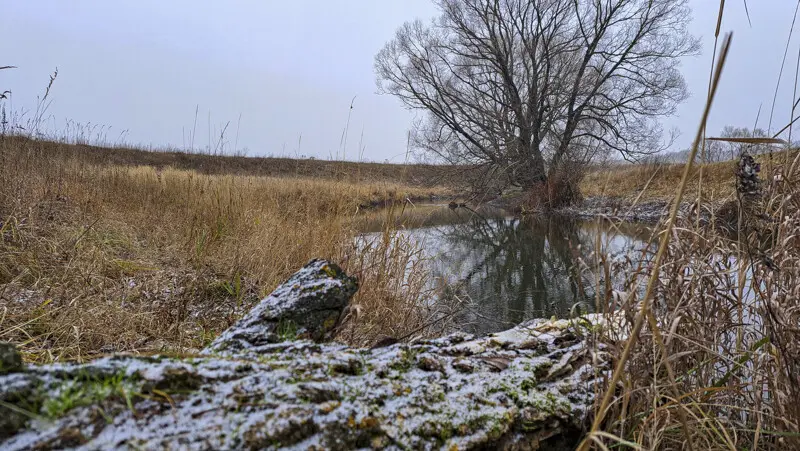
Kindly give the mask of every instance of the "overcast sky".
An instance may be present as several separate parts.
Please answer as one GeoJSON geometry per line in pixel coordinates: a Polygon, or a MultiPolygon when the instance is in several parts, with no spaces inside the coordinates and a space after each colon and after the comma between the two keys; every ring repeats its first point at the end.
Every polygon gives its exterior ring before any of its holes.
{"type": "MultiPolygon", "coordinates": [[[[249,155],[304,155],[325,158],[337,155],[351,100],[356,95],[345,158],[358,159],[358,146],[362,129],[365,160],[403,162],[407,133],[413,117],[394,97],[377,95],[372,62],[376,53],[404,21],[433,18],[437,11],[429,0],[270,0],[256,1],[136,0],[0,0],[0,65],[15,65],[19,68],[0,72],[0,90],[12,90],[14,111],[33,110],[54,68],[59,70],[48,112],[50,129],[64,130],[66,120],[103,125],[108,141],[115,141],[122,135],[127,142],[157,146],[186,146],[199,105],[196,147],[208,145],[208,114],[214,136],[230,120],[227,138],[232,149],[240,116],[238,147],[249,149],[249,155]]],[[[766,128],[773,95],[796,3],[789,0],[749,1],[752,29],[748,24],[742,1],[728,3],[722,31],[735,31],[732,53],[708,127],[711,135],[727,124],[751,127],[762,104],[760,125],[766,128]]],[[[693,0],[694,18],[691,28],[703,41],[702,56],[685,59],[682,68],[693,95],[666,124],[683,132],[674,149],[687,148],[695,132],[706,92],[718,3],[714,0],[693,0]]],[[[772,129],[788,124],[800,38],[791,44],[772,129]]]]}

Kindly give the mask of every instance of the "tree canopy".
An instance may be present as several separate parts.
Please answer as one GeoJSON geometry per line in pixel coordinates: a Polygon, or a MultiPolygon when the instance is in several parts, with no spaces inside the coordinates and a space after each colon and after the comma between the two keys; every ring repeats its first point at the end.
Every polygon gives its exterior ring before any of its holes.
{"type": "Polygon", "coordinates": [[[568,162],[586,162],[595,156],[616,151],[628,159],[662,149],[662,130],[657,118],[673,113],[677,104],[687,97],[686,83],[678,69],[680,57],[697,52],[700,44],[687,30],[690,13],[687,0],[436,0],[441,16],[427,24],[419,20],[405,23],[376,56],[375,66],[379,91],[397,96],[407,108],[423,112],[415,125],[412,142],[416,148],[450,163],[481,165],[507,184],[526,188],[544,182],[568,162]]]}

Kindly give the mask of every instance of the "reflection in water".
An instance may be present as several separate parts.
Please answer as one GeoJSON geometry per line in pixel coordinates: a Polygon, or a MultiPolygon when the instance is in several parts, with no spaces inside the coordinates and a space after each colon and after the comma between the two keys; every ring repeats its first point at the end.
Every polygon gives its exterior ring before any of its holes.
{"type": "Polygon", "coordinates": [[[584,270],[596,262],[594,252],[599,243],[600,251],[616,259],[628,256],[635,260],[648,237],[649,231],[641,226],[626,224],[614,226],[597,221],[579,222],[557,217],[529,219],[507,218],[485,219],[474,215],[468,222],[412,230],[407,232],[421,242],[426,254],[433,258],[434,277],[449,283],[456,295],[470,300],[459,321],[464,330],[475,333],[485,333],[506,329],[527,319],[552,316],[567,317],[574,305],[580,302],[594,306],[594,274],[584,270]]]}

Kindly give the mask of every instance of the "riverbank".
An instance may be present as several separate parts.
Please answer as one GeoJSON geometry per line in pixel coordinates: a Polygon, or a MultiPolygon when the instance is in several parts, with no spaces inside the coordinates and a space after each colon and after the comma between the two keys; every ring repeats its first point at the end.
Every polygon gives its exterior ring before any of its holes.
{"type": "MultiPolygon", "coordinates": [[[[661,202],[668,203],[673,198],[682,178],[686,165],[681,163],[645,163],[641,164],[620,164],[589,167],[581,180],[579,188],[582,196],[592,204],[597,204],[595,200],[610,199],[616,204],[627,205],[661,202]]],[[[699,162],[695,163],[689,176],[684,197],[685,201],[690,203],[700,199],[704,202],[723,202],[736,197],[736,178],[738,159],[704,164],[699,162]]],[[[783,180],[785,170],[799,154],[797,149],[789,151],[780,151],[752,156],[761,174],[766,174],[762,181],[769,186],[779,183],[783,180]]]]}
{"type": "MultiPolygon", "coordinates": [[[[298,368],[294,352],[283,348],[238,372],[210,373],[227,363],[203,360],[201,380],[188,362],[168,360],[149,368],[176,370],[169,373],[146,372],[150,386],[136,372],[105,374],[99,380],[77,380],[59,364],[69,361],[104,370],[109,360],[128,367],[153,364],[147,354],[198,355],[307,259],[322,256],[341,263],[361,284],[337,338],[362,349],[312,355],[308,370],[322,379],[319,363],[360,374],[343,374],[343,378],[369,378],[385,351],[397,358],[397,368],[426,372],[411,391],[426,400],[442,399],[428,377],[472,368],[472,377],[499,381],[488,395],[438,403],[445,418],[472,401],[495,413],[503,401],[509,415],[541,412],[541,399],[529,385],[539,380],[535,368],[511,366],[516,379],[503,383],[505,358],[512,354],[538,362],[540,349],[517,349],[493,335],[468,341],[484,350],[462,356],[444,355],[442,370],[420,356],[431,349],[424,343],[366,350],[381,339],[425,335],[434,318],[450,318],[432,309],[427,284],[432,273],[425,263],[415,264],[421,247],[399,233],[397,228],[452,223],[452,215],[473,214],[464,207],[414,205],[406,200],[429,197],[430,187],[351,180],[211,174],[165,167],[94,164],[30,141],[21,146],[0,142],[0,300],[5,308],[0,321],[0,340],[16,343],[26,364],[57,364],[10,377],[49,384],[46,392],[35,392],[49,416],[65,418],[44,436],[30,431],[32,439],[64,445],[91,438],[95,427],[130,432],[106,423],[109,411],[152,428],[148,440],[165,436],[149,419],[169,421],[173,412],[190,415],[203,387],[214,389],[298,368]],[[101,407],[83,431],[62,427],[87,410],[65,408],[88,401],[101,407]],[[356,235],[376,231],[374,245],[367,252],[353,245],[356,235]],[[362,206],[387,199],[397,200],[382,212],[362,206]],[[62,392],[64,378],[82,385],[62,392]],[[133,357],[98,357],[123,353],[133,357]]],[[[639,261],[590,244],[619,241],[599,228],[573,231],[559,218],[549,218],[547,235],[508,215],[481,229],[459,227],[463,253],[450,252],[460,240],[447,241],[443,248],[456,264],[477,261],[470,280],[515,295],[505,311],[495,309],[498,297],[476,295],[489,309],[477,312],[490,321],[513,322],[518,311],[527,318],[542,316],[533,299],[539,297],[544,308],[586,291],[578,300],[592,303],[598,313],[618,312],[625,327],[641,326],[641,332],[607,349],[608,354],[585,355],[561,368],[594,368],[595,362],[618,362],[623,343],[630,346],[627,363],[616,370],[620,388],[604,412],[602,431],[651,449],[681,449],[691,440],[694,449],[752,449],[774,444],[798,445],[798,367],[798,296],[798,179],[790,173],[783,180],[762,168],[765,189],[752,212],[771,220],[769,227],[753,227],[733,241],[718,229],[697,227],[697,221],[679,217],[656,267],[644,251],[639,261]],[[652,319],[639,316],[639,296],[648,285],[652,319]],[[476,260],[476,238],[486,248],[484,264],[476,260]],[[502,283],[485,283],[485,271],[495,271],[502,283]]],[[[654,184],[641,173],[642,188],[614,195],[591,193],[574,215],[653,219],[665,212],[673,185],[654,184]]],[[[301,422],[279,431],[308,433],[305,439],[317,440],[342,426],[374,432],[369,419],[334,410],[294,418],[301,422]]],[[[274,397],[263,407],[234,396],[231,412],[246,423],[248,407],[265,415],[262,424],[230,431],[231,438],[244,431],[256,433],[277,424],[265,413],[287,398],[274,397]]],[[[342,400],[322,398],[320,410],[367,400],[379,410],[384,407],[383,381],[373,393],[341,390],[342,400]]],[[[478,433],[482,444],[494,445],[492,432],[475,423],[444,430],[452,439],[478,433]]],[[[703,194],[703,208],[723,202],[734,181],[726,178],[703,194]]],[[[309,397],[332,392],[313,384],[290,408],[307,413],[309,397]]],[[[417,398],[402,432],[413,435],[415,419],[424,418],[417,398]]],[[[515,416],[520,422],[504,423],[515,438],[531,424],[527,416],[515,416]]],[[[299,330],[284,323],[266,341],[294,336],[299,330]]],[[[280,396],[301,386],[287,373],[280,396]]],[[[266,399],[260,385],[253,383],[244,396],[266,399]]],[[[577,339],[598,332],[590,323],[577,339]]],[[[573,302],[564,305],[564,317],[573,317],[573,302]]],[[[562,356],[563,349],[547,347],[547,355],[562,356]]],[[[321,349],[305,341],[301,353],[321,349]]],[[[448,442],[433,432],[423,440],[448,442]]],[[[193,428],[200,435],[214,430],[193,428]]]]}
{"type": "MultiPolygon", "coordinates": [[[[579,187],[582,199],[572,205],[554,210],[531,208],[528,194],[518,190],[507,192],[487,202],[491,207],[503,209],[513,214],[534,215],[556,214],[577,219],[607,218],[613,220],[633,222],[656,222],[667,214],[685,168],[685,164],[669,163],[653,164],[631,164],[590,167],[581,181],[579,187]]],[[[709,220],[719,213],[724,221],[730,221],[731,205],[736,202],[736,182],[737,160],[705,164],[696,164],[689,176],[687,187],[679,212],[683,216],[691,214],[700,205],[701,220],[709,220]]],[[[794,151],[756,155],[754,159],[761,172],[771,175],[761,181],[762,187],[772,190],[785,183],[783,171],[798,153],[794,151]]]]}
{"type": "MultiPolygon", "coordinates": [[[[587,219],[604,218],[619,221],[633,222],[656,223],[669,213],[670,201],[655,199],[634,203],[623,198],[597,196],[585,199],[577,205],[567,207],[556,210],[556,214],[578,219],[587,219]]],[[[692,202],[683,202],[680,207],[679,214],[686,215],[692,211],[692,202]]],[[[702,216],[707,219],[711,215],[705,211],[702,216]]]]}
{"type": "MultiPolygon", "coordinates": [[[[371,344],[378,331],[402,337],[428,320],[422,288],[426,268],[415,267],[412,286],[403,286],[407,260],[418,250],[390,235],[368,253],[357,252],[352,243],[358,234],[356,220],[379,205],[402,205],[416,199],[450,196],[450,188],[374,180],[372,176],[323,177],[242,175],[147,165],[147,160],[116,161],[122,156],[166,158],[163,154],[114,149],[102,149],[16,138],[0,139],[0,304],[5,308],[0,318],[0,339],[16,343],[27,361],[44,363],[76,359],[81,360],[109,352],[183,351],[200,349],[303,263],[316,256],[340,261],[364,283],[355,303],[360,307],[359,326],[347,330],[345,337],[354,344],[371,344]]],[[[228,161],[210,156],[198,156],[207,163],[228,161]]],[[[266,160],[245,163],[257,167],[266,160]]]]}

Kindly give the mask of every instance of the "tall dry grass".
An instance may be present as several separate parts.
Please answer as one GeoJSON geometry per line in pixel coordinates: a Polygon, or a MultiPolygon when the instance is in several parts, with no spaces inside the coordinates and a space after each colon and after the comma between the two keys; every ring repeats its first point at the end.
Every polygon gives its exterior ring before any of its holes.
{"type": "MultiPolygon", "coordinates": [[[[751,196],[739,193],[738,218],[734,233],[697,220],[696,215],[676,216],[675,226],[666,238],[664,223],[655,230],[666,242],[660,264],[651,254],[640,267],[624,268],[629,296],[618,311],[608,314],[623,319],[618,331],[624,340],[608,343],[617,363],[624,358],[604,394],[610,395],[608,405],[598,405],[596,430],[590,444],[597,449],[616,447],[646,449],[800,449],[800,251],[800,157],[775,168],[775,172],[762,171],[763,191],[751,196]],[[649,295],[643,299],[644,286],[651,277],[655,277],[649,295]],[[642,324],[640,333],[630,336],[639,320],[642,324]],[[631,346],[627,357],[622,349],[631,346]],[[648,299],[650,308],[643,307],[648,299]]],[[[608,309],[614,300],[610,295],[602,301],[608,309]]],[[[606,271],[613,272],[608,262],[600,260],[606,271]]]]}
{"type": "MultiPolygon", "coordinates": [[[[654,200],[669,201],[674,197],[675,189],[680,183],[685,164],[653,161],[638,164],[606,166],[587,171],[580,184],[580,193],[586,197],[604,196],[621,198],[630,201],[638,198],[641,202],[654,200]]],[[[686,199],[695,200],[702,192],[702,198],[708,201],[721,202],[735,197],[735,184],[736,160],[708,163],[695,162],[698,169],[690,173],[686,189],[686,199]],[[699,167],[703,169],[703,176],[701,180],[699,167]]],[[[788,152],[777,147],[773,154],[761,154],[753,156],[764,168],[765,173],[776,174],[787,158],[792,159],[798,154],[796,148],[788,152]]]]}
{"type": "MultiPolygon", "coordinates": [[[[622,340],[608,343],[615,365],[607,385],[600,394],[592,427],[580,448],[685,449],[800,449],[800,316],[800,190],[800,155],[784,151],[781,157],[762,167],[760,189],[744,189],[753,173],[740,162],[738,167],[729,162],[730,174],[720,186],[734,198],[734,215],[725,218],[733,227],[721,228],[713,215],[710,222],[699,216],[712,196],[703,191],[710,181],[708,165],[693,172],[691,164],[683,167],[671,213],[655,230],[660,249],[637,267],[625,269],[628,281],[620,310],[612,311],[610,306],[619,296],[608,296],[600,302],[622,340]],[[680,215],[678,206],[694,179],[702,196],[701,208],[680,215]]],[[[691,157],[697,152],[729,43],[724,43],[707,105],[691,157]]],[[[607,274],[611,270],[605,260],[599,259],[607,274]]]]}
{"type": "Polygon", "coordinates": [[[107,352],[199,349],[311,258],[329,258],[344,263],[345,269],[361,278],[361,289],[355,301],[363,314],[352,320],[347,338],[354,344],[368,344],[378,338],[379,324],[392,324],[397,335],[419,328],[429,320],[427,311],[416,308],[428,294],[424,289],[423,258],[409,274],[404,265],[417,251],[411,243],[400,243],[390,232],[368,252],[355,247],[354,219],[365,205],[428,195],[431,190],[389,183],[358,183],[330,180],[228,175],[206,175],[193,171],[140,166],[88,163],[81,153],[59,151],[60,144],[24,139],[0,138],[0,339],[17,343],[29,361],[42,362],[80,359],[107,352]]]}

